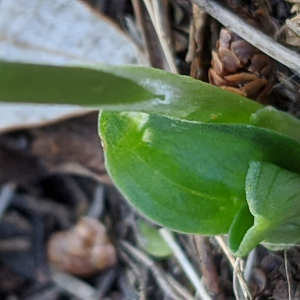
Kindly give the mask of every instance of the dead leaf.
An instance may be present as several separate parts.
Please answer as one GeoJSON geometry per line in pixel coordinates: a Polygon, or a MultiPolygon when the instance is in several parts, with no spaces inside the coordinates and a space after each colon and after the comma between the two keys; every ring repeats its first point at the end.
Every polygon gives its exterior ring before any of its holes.
{"type": "Polygon", "coordinates": [[[83,217],[72,230],[59,232],[53,235],[48,242],[48,258],[57,270],[80,276],[88,276],[102,269],[115,265],[117,260],[115,248],[107,236],[105,226],[96,220],[88,217],[83,217]]]}
{"type": "Polygon", "coordinates": [[[25,130],[20,130],[0,135],[0,184],[7,181],[21,182],[23,183],[48,174],[60,172],[69,173],[91,177],[99,181],[106,183],[112,183],[105,170],[103,153],[99,136],[97,131],[98,113],[93,112],[83,116],[70,119],[50,125],[33,128],[25,130]]]}

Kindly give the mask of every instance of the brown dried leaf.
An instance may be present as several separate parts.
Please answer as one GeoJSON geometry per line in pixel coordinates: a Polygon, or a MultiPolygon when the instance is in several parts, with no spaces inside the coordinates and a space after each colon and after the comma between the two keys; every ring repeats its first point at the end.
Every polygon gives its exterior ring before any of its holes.
{"type": "Polygon", "coordinates": [[[110,267],[116,264],[117,258],[115,249],[108,237],[104,225],[94,219],[83,217],[71,230],[55,233],[49,240],[47,248],[48,256],[49,261],[53,264],[56,269],[68,273],[81,276],[89,276],[100,270],[110,267]]]}
{"type": "Polygon", "coordinates": [[[106,172],[101,144],[97,130],[98,113],[94,112],[84,116],[45,126],[16,131],[0,136],[0,183],[7,181],[23,182],[27,180],[31,180],[48,174],[54,172],[60,172],[77,173],[80,175],[89,176],[106,183],[112,183],[106,172]],[[23,143],[26,147],[19,147],[23,143]]]}
{"type": "Polygon", "coordinates": [[[294,3],[294,4],[291,9],[291,13],[296,13],[296,16],[290,19],[287,19],[285,25],[283,25],[279,31],[279,35],[282,41],[288,45],[296,47],[300,47],[300,2],[297,0],[286,0],[287,2],[294,3]]]}
{"type": "Polygon", "coordinates": [[[6,138],[0,135],[0,185],[6,182],[15,182],[24,183],[29,181],[35,178],[46,174],[47,172],[45,166],[41,164],[39,158],[32,155],[28,152],[13,146],[9,144],[6,138]]]}

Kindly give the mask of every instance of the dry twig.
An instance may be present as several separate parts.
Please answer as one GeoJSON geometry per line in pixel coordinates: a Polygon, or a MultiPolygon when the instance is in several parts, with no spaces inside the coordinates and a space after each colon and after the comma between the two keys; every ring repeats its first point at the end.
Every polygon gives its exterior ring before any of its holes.
{"type": "Polygon", "coordinates": [[[291,300],[292,300],[291,293],[291,289],[290,274],[288,266],[287,251],[286,249],[284,252],[284,262],[286,275],[288,286],[288,299],[291,300]]]}
{"type": "Polygon", "coordinates": [[[71,275],[64,273],[58,271],[53,268],[51,270],[51,276],[54,283],[58,286],[72,295],[76,296],[79,299],[85,300],[87,299],[92,300],[96,300],[98,299],[97,295],[97,291],[91,286],[75,277],[71,275]]]}
{"type": "Polygon", "coordinates": [[[177,69],[171,49],[170,44],[170,39],[167,34],[168,30],[166,27],[166,22],[161,21],[166,17],[162,9],[163,6],[162,3],[157,3],[162,1],[160,0],[152,1],[148,0],[144,0],[145,5],[149,14],[151,20],[155,29],[156,33],[160,43],[166,59],[166,61],[172,73],[178,73],[177,69]]]}
{"type": "MultiPolygon", "coordinates": [[[[164,272],[164,271],[159,268],[148,256],[143,253],[138,249],[132,246],[132,245],[125,241],[121,241],[121,246],[129,253],[144,265],[148,267],[150,269],[154,276],[158,284],[164,293],[178,300],[183,299],[189,300],[193,297],[187,298],[179,297],[172,287],[168,281],[164,272]]],[[[188,294],[187,290],[185,293],[188,294]]]]}
{"type": "Polygon", "coordinates": [[[219,300],[224,299],[221,288],[219,284],[219,279],[215,264],[214,263],[212,255],[208,237],[198,236],[194,236],[194,240],[198,255],[200,262],[201,271],[203,280],[204,280],[204,284],[209,293],[213,298],[219,300]]]}
{"type": "Polygon", "coordinates": [[[245,297],[245,299],[250,299],[252,298],[246,282],[244,277],[240,269],[235,267],[237,263],[236,260],[232,255],[229,250],[227,245],[225,242],[222,237],[219,236],[215,237],[215,238],[223,251],[224,252],[232,267],[235,270],[237,279],[243,291],[243,293],[245,297]]]}

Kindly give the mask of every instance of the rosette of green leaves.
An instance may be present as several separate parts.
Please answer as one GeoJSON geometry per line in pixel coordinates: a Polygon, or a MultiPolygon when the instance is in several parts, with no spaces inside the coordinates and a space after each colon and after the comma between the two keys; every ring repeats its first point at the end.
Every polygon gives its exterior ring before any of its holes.
{"type": "Polygon", "coordinates": [[[100,115],[99,130],[103,142],[107,169],[116,185],[131,204],[146,216],[161,225],[180,232],[209,235],[228,234],[231,251],[238,256],[244,256],[258,244],[262,242],[269,246],[282,248],[300,242],[300,122],[291,116],[270,107],[266,107],[247,99],[185,76],[171,74],[158,70],[142,67],[80,66],[64,67],[30,65],[1,62],[0,67],[0,100],[14,102],[53,103],[67,103],[103,109],[100,115]]]}

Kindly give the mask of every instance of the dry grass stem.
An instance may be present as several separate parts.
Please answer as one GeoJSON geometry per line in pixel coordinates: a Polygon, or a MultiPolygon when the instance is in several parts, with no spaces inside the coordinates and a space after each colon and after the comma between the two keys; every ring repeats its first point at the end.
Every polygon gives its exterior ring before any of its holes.
{"type": "Polygon", "coordinates": [[[237,299],[242,299],[240,296],[240,289],[244,299],[247,300],[251,300],[252,298],[246,282],[243,276],[243,272],[242,265],[243,262],[241,258],[236,258],[233,271],[233,287],[235,295],[237,299]]]}
{"type": "Polygon", "coordinates": [[[180,295],[185,299],[190,300],[194,300],[194,297],[187,291],[185,287],[184,287],[176,280],[170,275],[167,273],[166,272],[166,277],[170,284],[174,289],[180,295]]]}
{"type": "Polygon", "coordinates": [[[58,271],[53,268],[51,268],[51,276],[54,283],[62,289],[70,294],[74,296],[78,299],[87,300],[85,299],[94,300],[98,300],[97,294],[97,290],[83,281],[71,275],[61,272],[58,271]]]}
{"type": "Polygon", "coordinates": [[[145,277],[143,275],[145,271],[146,267],[140,265],[140,263],[135,261],[123,248],[119,247],[118,251],[121,258],[125,261],[130,272],[132,272],[138,282],[138,286],[137,288],[139,291],[139,297],[141,300],[145,300],[146,299],[147,281],[145,277]]]}
{"type": "Polygon", "coordinates": [[[0,220],[1,220],[4,214],[12,199],[15,190],[15,186],[13,183],[4,184],[0,191],[0,220]]]}
{"type": "Polygon", "coordinates": [[[142,11],[141,4],[140,0],[131,0],[134,12],[134,15],[136,19],[136,23],[137,29],[140,35],[140,37],[142,41],[142,46],[143,44],[142,50],[146,58],[147,62],[144,62],[148,65],[150,65],[150,55],[148,47],[145,45],[147,45],[146,38],[146,31],[144,19],[144,16],[142,11]]]}
{"type": "Polygon", "coordinates": [[[231,253],[230,252],[226,243],[221,236],[216,236],[215,238],[219,245],[229,261],[232,267],[233,269],[235,264],[235,259],[231,253]]]}
{"type": "Polygon", "coordinates": [[[160,233],[169,246],[172,250],[179,263],[199,295],[203,300],[209,300],[211,299],[207,292],[204,288],[203,286],[200,278],[185,255],[183,251],[175,240],[172,234],[168,229],[162,228],[161,230],[160,228],[160,233]]]}
{"type": "Polygon", "coordinates": [[[291,285],[290,274],[288,266],[287,251],[286,249],[284,252],[284,263],[286,275],[288,287],[288,299],[291,300],[292,300],[291,291],[291,285]]]}
{"type": "Polygon", "coordinates": [[[129,243],[125,241],[121,241],[120,243],[123,248],[124,249],[133,257],[141,263],[150,269],[154,276],[157,282],[160,287],[164,292],[167,295],[173,297],[173,299],[178,300],[182,299],[184,298],[180,297],[175,293],[170,284],[166,278],[164,271],[155,265],[155,263],[146,255],[138,249],[133,246],[129,243]]]}
{"type": "Polygon", "coordinates": [[[145,4],[147,10],[156,32],[158,38],[162,48],[167,63],[169,67],[171,72],[176,74],[178,72],[170,46],[170,39],[167,34],[167,29],[163,25],[167,23],[162,21],[166,16],[163,11],[162,9],[162,5],[159,0],[153,1],[153,2],[149,0],[143,0],[145,4]]]}
{"type": "Polygon", "coordinates": [[[87,216],[91,218],[98,219],[99,219],[102,214],[103,213],[105,208],[104,205],[104,194],[105,194],[104,190],[104,186],[103,184],[99,184],[95,192],[94,198],[86,215],[87,216]]]}
{"type": "Polygon", "coordinates": [[[235,273],[236,271],[236,277],[242,289],[244,296],[245,294],[245,299],[252,299],[251,294],[249,290],[246,282],[242,272],[241,272],[240,268],[237,268],[236,270],[237,263],[236,259],[231,254],[227,245],[221,236],[214,237],[218,243],[229,261],[234,271],[235,273]]]}
{"type": "Polygon", "coordinates": [[[249,253],[249,254],[246,261],[244,272],[244,277],[247,282],[250,280],[251,274],[254,266],[256,262],[256,248],[249,253]]]}

